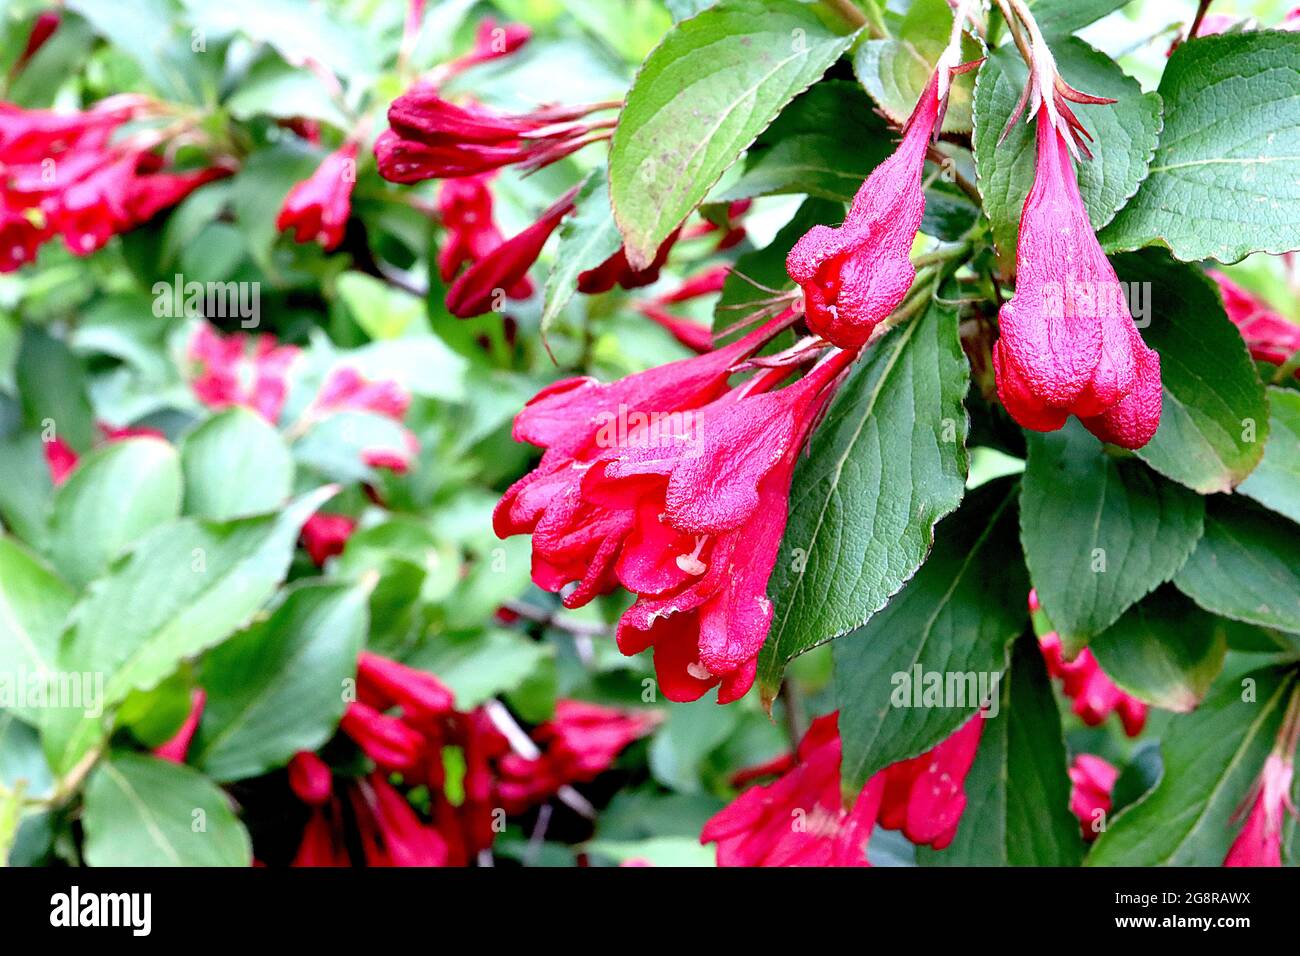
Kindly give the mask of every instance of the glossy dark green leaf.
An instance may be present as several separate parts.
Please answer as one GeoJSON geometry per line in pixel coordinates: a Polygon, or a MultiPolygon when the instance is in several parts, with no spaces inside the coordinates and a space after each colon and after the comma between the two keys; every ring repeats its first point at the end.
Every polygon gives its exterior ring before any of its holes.
{"type": "Polygon", "coordinates": [[[1273,744],[1295,679],[1272,667],[1244,675],[1226,673],[1196,710],[1173,721],[1161,744],[1163,770],[1159,785],[1114,818],[1098,839],[1085,862],[1093,866],[1220,866],[1242,823],[1232,819],[1250,789],[1273,744]]]}
{"type": "Polygon", "coordinates": [[[997,681],[1006,667],[1008,644],[1027,627],[1028,578],[1019,551],[1015,482],[1001,480],[982,486],[936,528],[936,544],[928,560],[898,595],[863,627],[833,643],[842,755],[841,771],[846,792],[857,792],[870,777],[886,766],[930,749],[960,727],[979,705],[985,692],[998,696],[997,681]],[[933,675],[953,687],[962,699],[944,699],[940,705],[927,704],[921,692],[933,675]]]}
{"type": "Polygon", "coordinates": [[[1252,498],[1270,509],[1300,523],[1300,391],[1271,386],[1267,391],[1270,412],[1267,442],[1262,459],[1246,479],[1237,488],[1237,492],[1252,498]]]}
{"type": "Polygon", "coordinates": [[[609,162],[610,196],[629,260],[634,267],[648,266],[660,245],[706,195],[714,183],[795,96],[818,79],[852,42],[852,35],[842,35],[839,23],[821,8],[787,0],[726,0],[675,26],[644,61],[627,96],[612,143],[609,162]]]}
{"type": "Polygon", "coordinates": [[[960,503],[968,465],[965,441],[968,422],[963,404],[970,372],[959,342],[956,312],[935,300],[925,312],[897,328],[872,347],[844,381],[794,472],[789,519],[768,591],[776,610],[760,659],[759,678],[765,698],[774,696],[786,663],[800,653],[861,626],[912,576],[930,550],[935,523],[960,503]]]}
{"type": "Polygon", "coordinates": [[[1069,650],[1073,652],[1114,623],[1127,608],[1178,572],[1201,536],[1204,512],[1202,498],[1156,474],[1139,461],[1111,457],[1099,441],[1072,419],[1062,430],[1049,433],[1030,433],[1021,501],[1021,536],[1031,577],[1042,606],[1069,650]]]}

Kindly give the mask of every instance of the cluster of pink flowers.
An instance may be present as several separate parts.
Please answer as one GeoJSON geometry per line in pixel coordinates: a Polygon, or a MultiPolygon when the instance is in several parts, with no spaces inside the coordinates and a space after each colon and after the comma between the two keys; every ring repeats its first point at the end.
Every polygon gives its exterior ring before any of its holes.
{"type": "Polygon", "coordinates": [[[164,169],[164,158],[153,151],[161,142],[157,133],[119,136],[125,123],[151,114],[155,105],[141,96],[125,95],[101,101],[88,110],[72,113],[26,109],[0,102],[0,271],[12,271],[35,259],[39,246],[58,235],[72,254],[83,257],[101,248],[112,236],[140,225],[205,183],[230,174],[232,168],[223,164],[191,171],[164,169]]]}
{"type": "Polygon", "coordinates": [[[1228,317],[1238,327],[1252,357],[1259,361],[1281,366],[1300,351],[1300,325],[1287,320],[1263,300],[1234,283],[1223,272],[1211,271],[1210,275],[1219,287],[1228,317]]]}
{"type": "Polygon", "coordinates": [[[493,515],[497,535],[533,534],[533,581],[545,589],[564,593],[564,605],[575,608],[620,585],[638,596],[619,622],[617,640],[625,655],[652,647],[659,685],[670,701],[694,700],[717,685],[719,703],[737,699],[749,691],[773,611],[765,592],[784,528],[792,468],[807,436],[854,353],[834,352],[792,385],[777,389],[794,371],[789,365],[761,369],[740,385],[728,388],[729,375],[795,319],[785,314],[721,349],[603,384],[589,378],[568,379],[549,386],[528,403],[515,420],[514,437],[546,449],[539,466],[508,489],[493,515]]]}
{"type": "MultiPolygon", "coordinates": [[[[289,392],[291,372],[302,351],[295,346],[279,344],[273,336],[264,334],[251,338],[242,333],[221,334],[206,322],[198,324],[186,350],[196,372],[189,381],[196,397],[209,408],[220,409],[237,406],[250,408],[272,424],[279,423],[289,392]]],[[[370,381],[348,365],[333,368],[303,414],[301,426],[339,412],[368,412],[402,424],[410,403],[410,394],[397,382],[390,380],[370,381]]],[[[361,459],[370,467],[402,473],[408,470],[419,451],[419,444],[413,433],[403,428],[400,446],[365,448],[361,459]]]]}
{"type": "Polygon", "coordinates": [[[776,782],[750,787],[703,827],[701,843],[716,843],[718,866],[868,866],[866,847],[875,826],[902,831],[913,843],[944,849],[954,839],[966,802],[964,781],[972,765],[982,732],[982,717],[976,716],[930,751],[886,768],[867,781],[848,810],[844,806],[840,780],[841,749],[836,712],[815,719],[794,754],[737,776],[743,781],[778,773],[776,782]]]}
{"type": "Polygon", "coordinates": [[[658,726],[662,716],[656,711],[623,711],[575,700],[559,700],[556,705],[554,718],[533,730],[532,738],[541,750],[535,759],[515,753],[506,754],[499,762],[498,791],[506,811],[513,814],[549,799],[567,785],[590,782],[610,767],[619,753],[658,726]]]}
{"type": "Polygon", "coordinates": [[[325,761],[310,751],[297,754],[287,769],[292,791],[312,809],[294,863],[298,866],[343,866],[351,862],[346,847],[346,821],[339,790],[349,803],[367,866],[466,866],[493,843],[504,814],[516,814],[546,800],[566,785],[590,781],[607,769],[623,748],[655,727],[657,717],[564,700],[558,702],[555,719],[534,730],[534,738],[545,749],[533,760],[512,754],[509,741],[483,707],[465,713],[456,709],[452,692],[434,676],[366,651],[358,660],[357,699],[349,705],[339,727],[378,768],[361,777],[337,781],[325,761]],[[464,765],[457,800],[447,794],[449,748],[460,751],[464,765]],[[428,812],[419,813],[399,788],[423,787],[428,793],[428,812]]]}

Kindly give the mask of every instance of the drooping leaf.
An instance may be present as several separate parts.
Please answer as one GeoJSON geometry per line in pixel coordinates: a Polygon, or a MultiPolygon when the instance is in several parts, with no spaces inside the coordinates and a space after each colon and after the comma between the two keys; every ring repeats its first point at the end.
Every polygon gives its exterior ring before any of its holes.
{"type": "Polygon", "coordinates": [[[54,494],[48,551],[54,565],[70,583],[80,588],[104,571],[111,559],[151,530],[179,516],[181,504],[181,468],[176,449],[165,441],[144,437],[111,443],[89,452],[54,494]]]}
{"type": "Polygon", "coordinates": [[[847,81],[827,79],[817,83],[790,103],[748,151],[744,173],[716,199],[726,201],[769,195],[795,193],[848,203],[872,170],[895,150],[897,136],[873,110],[871,102],[859,86],[847,81]]]}
{"type": "Polygon", "coordinates": [[[234,815],[225,794],[200,773],[187,766],[137,754],[121,753],[99,764],[87,784],[83,820],[85,836],[84,860],[91,866],[216,866],[245,867],[251,865],[251,840],[242,823],[234,815]]]}
{"type": "Polygon", "coordinates": [[[726,0],[675,26],[645,60],[627,96],[611,146],[609,170],[612,205],[630,262],[636,269],[649,264],[663,240],[684,220],[728,167],[797,94],[817,80],[851,43],[853,36],[839,33],[832,17],[815,7],[787,0],[726,0]]]}
{"type": "MultiPolygon", "coordinates": [[[[1146,175],[1161,126],[1161,101],[1156,93],[1142,93],[1136,81],[1124,74],[1115,62],[1077,38],[1067,37],[1053,42],[1052,50],[1063,78],[1076,88],[1095,95],[1116,98],[1116,104],[1076,107],[1076,114],[1092,136],[1093,158],[1076,164],[1080,191],[1094,228],[1104,227],[1134,193],[1146,175]]],[[[1009,43],[991,52],[979,73],[975,93],[975,128],[973,139],[979,188],[993,228],[993,236],[1004,271],[1010,271],[1014,263],[1021,213],[1034,177],[1036,149],[1036,128],[1023,117],[999,145],[999,139],[1023,89],[1028,72],[1014,45],[1009,43]]]]}
{"type": "Polygon", "coordinates": [[[1267,441],[1262,459],[1246,479],[1237,488],[1237,492],[1252,498],[1274,511],[1300,523],[1300,392],[1271,386],[1267,391],[1269,406],[1269,421],[1267,441]]]}
{"type": "Polygon", "coordinates": [[[181,444],[181,461],[185,482],[185,514],[220,520],[246,516],[275,509],[282,505],[291,491],[295,466],[289,451],[278,431],[257,414],[243,407],[233,407],[214,416],[186,435],[181,444]]]}
{"type": "Polygon", "coordinates": [[[1211,694],[1193,712],[1174,721],[1160,744],[1164,770],[1156,787],[1114,818],[1095,844],[1085,863],[1091,866],[1220,866],[1242,823],[1231,820],[1256,778],[1275,739],[1295,678],[1268,667],[1245,675],[1224,673],[1211,694]]]}
{"type": "Polygon", "coordinates": [[[963,495],[968,464],[965,441],[968,424],[963,404],[970,372],[959,343],[957,312],[935,300],[928,309],[875,344],[839,389],[794,473],[788,523],[768,590],[776,611],[759,663],[759,677],[765,698],[774,696],[786,663],[798,654],[861,626],[908,580],[930,551],[934,524],[957,506],[963,495]]]}
{"type": "Polygon", "coordinates": [[[1175,585],[1204,609],[1231,619],[1300,634],[1300,527],[1257,508],[1240,499],[1214,497],[1207,502],[1204,536],[1174,580],[1175,585]]]}
{"type": "Polygon", "coordinates": [[[1300,248],[1300,184],[1294,174],[1295,157],[1300,154],[1300,102],[1293,96],[1295,63],[1300,60],[1300,35],[1281,31],[1250,31],[1200,38],[1181,44],[1164,69],[1158,90],[1165,103],[1165,125],[1145,182],[1100,238],[1106,248],[1117,252],[1155,244],[1167,247],[1181,261],[1197,261],[1212,258],[1230,264],[1257,250],[1276,253],[1300,248]]]}
{"type": "Polygon", "coordinates": [[[64,342],[33,326],[25,326],[15,369],[16,378],[25,418],[29,426],[40,431],[44,440],[60,439],[79,454],[89,449],[95,438],[93,415],[82,365],[64,342]]]}
{"type": "MultiPolygon", "coordinates": [[[[59,640],[67,615],[75,601],[75,593],[52,569],[10,537],[4,535],[0,540],[0,679],[6,680],[14,690],[23,682],[31,687],[31,679],[43,672],[53,673],[57,671],[59,640]]],[[[16,700],[6,704],[16,713],[28,720],[38,720],[40,709],[32,706],[19,706],[20,702],[16,700]]]]}
{"type": "Polygon", "coordinates": [[[1114,623],[1126,609],[1178,572],[1202,534],[1204,499],[1154,473],[1138,460],[1111,458],[1098,440],[1073,419],[1061,431],[1030,434],[1021,502],[1021,536],[1031,577],[1042,606],[1071,654],[1114,623]]]}
{"type": "Polygon", "coordinates": [[[1131,608],[1103,634],[1093,639],[1090,647],[1106,674],[1125,692],[1157,707],[1181,713],[1191,711],[1202,700],[1222,668],[1227,646],[1227,636],[1223,621],[1205,612],[1171,586],[1164,586],[1131,608]]]}
{"type": "MultiPolygon", "coordinates": [[[[854,55],[854,71],[862,85],[893,123],[899,126],[907,120],[933,74],[935,63],[947,45],[952,23],[952,12],[945,0],[912,0],[887,37],[868,39],[859,45],[854,55]]],[[[972,127],[972,104],[974,76],[965,74],[954,78],[943,125],[945,132],[969,132],[972,127]]],[[[967,62],[978,59],[982,52],[978,42],[966,33],[962,45],[962,61],[967,62]]]]}
{"type": "Polygon", "coordinates": [[[1172,261],[1167,254],[1153,251],[1115,257],[1113,261],[1119,278],[1149,314],[1140,320],[1144,341],[1160,353],[1163,390],[1161,424],[1154,437],[1138,454],[1155,470],[1203,494],[1231,490],[1253,470],[1263,455],[1270,422],[1266,393],[1237,329],[1227,318],[1215,287],[1198,269],[1172,261]]]}
{"type": "Polygon", "coordinates": [[[199,680],[207,695],[201,722],[190,749],[189,761],[217,781],[240,780],[282,766],[299,750],[316,750],[331,736],[345,708],[345,681],[355,675],[357,657],[366,636],[366,588],[335,583],[306,583],[291,590],[273,613],[214,649],[205,659],[199,680]]]}
{"type": "MultiPolygon", "coordinates": [[[[219,643],[245,624],[272,594],[287,571],[301,524],[336,490],[328,486],[297,499],[281,513],[222,522],[188,518],[155,529],[90,590],[72,612],[59,654],[60,669],[73,673],[88,672],[104,676],[100,707],[109,708],[123,700],[131,690],[148,690],[170,675],[181,662],[219,643]]],[[[103,729],[100,715],[81,708],[58,708],[47,712],[43,739],[55,770],[66,770],[93,746],[103,729]]]]}
{"type": "Polygon", "coordinates": [[[967,801],[953,842],[942,852],[918,847],[917,863],[928,866],[1070,866],[1078,864],[1083,852],[1078,822],[1069,809],[1070,784],[1059,714],[1037,642],[1030,633],[1013,645],[1011,666],[1002,681],[998,714],[984,720],[979,749],[964,785],[967,801]]]}
{"type": "Polygon", "coordinates": [[[603,168],[591,173],[576,197],[574,211],[561,222],[555,260],[545,286],[541,326],[542,335],[546,333],[577,290],[578,277],[584,271],[595,268],[619,250],[622,241],[610,204],[607,176],[603,168]]]}
{"type": "Polygon", "coordinates": [[[1015,482],[1000,479],[980,488],[936,528],[936,544],[930,557],[904,589],[863,627],[833,643],[842,756],[841,771],[846,792],[857,792],[872,775],[891,764],[929,750],[959,728],[981,704],[981,689],[999,693],[995,681],[1007,665],[1009,643],[1027,627],[1028,577],[1019,554],[1015,482]],[[938,706],[926,705],[921,692],[932,674],[962,695],[960,700],[944,698],[938,706]]]}

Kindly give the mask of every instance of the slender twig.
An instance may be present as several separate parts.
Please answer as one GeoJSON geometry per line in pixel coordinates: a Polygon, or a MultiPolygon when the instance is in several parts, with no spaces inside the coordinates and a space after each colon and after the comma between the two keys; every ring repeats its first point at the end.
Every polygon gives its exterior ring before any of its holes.
{"type": "Polygon", "coordinates": [[[1196,13],[1189,27],[1185,37],[1176,37],[1169,51],[1171,54],[1184,40],[1192,38],[1196,36],[1213,0],[1200,0],[1196,13]]]}

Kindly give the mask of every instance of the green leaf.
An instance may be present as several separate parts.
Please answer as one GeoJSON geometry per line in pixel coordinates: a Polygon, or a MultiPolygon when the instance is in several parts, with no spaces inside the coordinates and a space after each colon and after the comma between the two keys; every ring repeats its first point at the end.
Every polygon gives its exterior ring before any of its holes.
{"type": "Polygon", "coordinates": [[[545,283],[541,330],[544,337],[576,291],[579,274],[600,265],[620,249],[622,240],[610,206],[608,181],[603,168],[591,173],[577,194],[575,211],[561,222],[554,264],[545,283]]]}
{"type": "Polygon", "coordinates": [[[215,415],[187,434],[181,442],[181,466],[185,476],[185,514],[220,520],[242,517],[279,508],[289,496],[293,484],[294,464],[290,453],[278,431],[259,415],[244,407],[233,407],[215,415]]]}
{"type": "Polygon", "coordinates": [[[896,136],[873,110],[871,102],[858,85],[842,80],[822,80],[794,99],[747,152],[744,174],[715,199],[720,202],[776,194],[801,194],[844,202],[850,201],[873,169],[894,151],[896,136]]]}
{"type": "Polygon", "coordinates": [[[90,0],[68,0],[68,7],[86,19],[94,30],[111,44],[112,49],[128,54],[153,85],[167,100],[194,103],[204,102],[205,94],[216,92],[211,87],[212,78],[205,76],[203,68],[208,57],[191,49],[191,36],[181,25],[171,0],[120,0],[112,5],[90,0]]]}
{"type": "Polygon", "coordinates": [[[349,123],[318,77],[308,70],[293,67],[277,57],[268,56],[255,63],[241,83],[225,102],[226,107],[235,119],[246,121],[260,115],[282,118],[307,118],[320,121],[340,129],[348,128],[349,123]]]}
{"type": "Polygon", "coordinates": [[[1300,523],[1300,392],[1278,387],[1270,387],[1267,391],[1269,406],[1268,437],[1261,462],[1237,488],[1237,492],[1252,498],[1274,511],[1300,523]]]}
{"type": "Polygon", "coordinates": [[[776,613],[759,660],[759,677],[765,698],[774,697],[786,663],[798,654],[861,626],[908,580],[930,551],[934,524],[962,501],[968,464],[965,444],[968,422],[963,404],[970,370],[959,343],[957,312],[935,300],[926,311],[885,336],[848,375],[795,470],[788,523],[769,589],[776,613]]]}
{"type": "Polygon", "coordinates": [[[1204,494],[1229,491],[1249,475],[1263,456],[1269,425],[1267,395],[1237,329],[1226,317],[1217,289],[1200,270],[1174,262],[1166,254],[1155,251],[1114,257],[1116,272],[1135,298],[1139,294],[1151,313],[1142,331],[1145,342],[1160,353],[1163,391],[1161,421],[1154,438],[1137,453],[1158,472],[1204,494]]]}
{"type": "Polygon", "coordinates": [[[1031,0],[1029,8],[1045,37],[1063,36],[1079,30],[1125,6],[1131,0],[1031,0]]]}
{"type": "Polygon", "coordinates": [[[317,749],[331,737],[345,708],[344,683],[355,675],[357,655],[364,644],[367,620],[367,592],[363,586],[309,582],[292,589],[269,617],[252,625],[212,651],[205,659],[199,680],[207,695],[203,716],[190,751],[189,761],[218,781],[250,778],[287,763],[296,751],[317,749]]]}
{"type": "MultiPolygon", "coordinates": [[[[75,601],[75,595],[71,588],[46,565],[10,537],[0,537],[0,679],[16,687],[20,682],[31,686],[31,678],[41,672],[55,673],[60,637],[67,616],[75,601]]],[[[16,700],[11,708],[22,717],[35,720],[41,712],[34,707],[18,707],[16,700]]]]}
{"type": "MultiPolygon", "coordinates": [[[[892,37],[868,39],[859,45],[854,55],[854,71],[862,85],[892,122],[899,127],[908,119],[933,74],[936,62],[948,44],[952,23],[952,11],[945,0],[913,0],[901,18],[892,37]]],[[[969,132],[972,127],[972,95],[975,79],[970,73],[954,78],[943,124],[944,132],[969,132]]],[[[964,34],[962,46],[962,62],[977,60],[982,54],[981,45],[968,34],[964,34]]]]}
{"type": "Polygon", "coordinates": [[[294,185],[310,176],[323,158],[321,153],[307,148],[294,139],[290,138],[273,146],[255,151],[232,180],[232,202],[238,222],[247,242],[250,255],[257,264],[272,277],[279,276],[270,253],[279,235],[275,223],[277,214],[294,185]]]}
{"type": "Polygon", "coordinates": [[[636,269],[648,266],[663,240],[686,218],[723,173],[797,94],[813,83],[846,50],[854,37],[837,34],[816,7],[787,0],[726,0],[673,27],[643,63],[628,94],[612,141],[609,164],[611,200],[630,264],[636,269]]]}
{"type": "Polygon", "coordinates": [[[886,766],[927,751],[962,726],[982,701],[981,691],[998,695],[997,680],[1007,665],[1009,643],[1027,627],[1028,578],[1018,552],[1015,482],[998,480],[974,491],[959,510],[938,525],[934,552],[904,589],[862,628],[833,643],[836,695],[843,752],[841,768],[845,791],[857,793],[870,777],[886,766]],[[935,706],[919,704],[927,675],[971,675],[975,683],[953,685],[964,698],[959,704],[947,698],[935,706]]]}
{"type": "Polygon", "coordinates": [[[339,276],[335,284],[340,299],[357,325],[373,340],[392,340],[417,327],[425,317],[425,308],[420,298],[405,290],[396,288],[379,279],[358,271],[348,271],[339,276]]]}
{"type": "Polygon", "coordinates": [[[53,489],[50,473],[45,457],[45,445],[37,432],[24,432],[8,440],[0,441],[0,518],[8,529],[28,544],[42,550],[48,537],[48,511],[53,489]]]}
{"type": "Polygon", "coordinates": [[[440,634],[432,637],[406,662],[411,666],[432,672],[453,691],[458,710],[469,710],[500,694],[519,688],[553,652],[555,648],[528,639],[522,635],[502,629],[488,629],[470,634],[440,634]]]}
{"type": "Polygon", "coordinates": [[[1099,238],[1108,250],[1130,250],[1153,244],[1168,247],[1176,258],[1189,262],[1212,258],[1230,264],[1255,251],[1278,253],[1300,248],[1300,183],[1295,174],[1296,157],[1300,155],[1300,99],[1294,96],[1296,63],[1300,61],[1300,34],[1277,31],[1253,31],[1200,38],[1180,45],[1164,69],[1158,90],[1165,103],[1165,127],[1146,179],[1134,197],[1099,238]]]}
{"type": "Polygon", "coordinates": [[[1113,458],[1076,420],[1054,433],[1028,433],[1028,455],[1021,500],[1021,537],[1031,578],[1043,608],[1071,655],[1115,622],[1126,609],[1174,575],[1191,554],[1202,533],[1204,507],[1202,498],[1155,474],[1138,460],[1113,458]]]}
{"type": "Polygon", "coordinates": [[[201,774],[186,766],[140,755],[122,753],[99,765],[87,785],[82,821],[85,831],[84,859],[91,866],[209,866],[247,867],[252,863],[252,849],[248,833],[232,811],[227,796],[201,774]]]}
{"type": "Polygon", "coordinates": [[[149,436],[108,443],[88,453],[54,494],[48,549],[53,564],[69,582],[80,589],[103,572],[112,558],[153,529],[180,515],[182,484],[180,462],[175,448],[166,442],[149,436]]]}
{"type": "Polygon", "coordinates": [[[682,793],[700,793],[704,791],[703,770],[709,755],[724,743],[735,729],[740,718],[739,710],[731,707],[720,707],[705,698],[689,704],[677,704],[668,710],[666,723],[654,736],[649,749],[649,766],[654,779],[666,787],[682,793]]]}
{"type": "Polygon", "coordinates": [[[771,299],[772,293],[764,289],[783,289],[792,285],[785,266],[790,249],[813,225],[838,223],[845,216],[843,203],[809,198],[767,246],[741,255],[727,277],[714,311],[713,327],[716,343],[721,344],[734,340],[743,333],[738,331],[728,336],[720,336],[721,332],[739,322],[749,313],[761,307],[760,300],[771,299]]]}
{"type": "Polygon", "coordinates": [[[1058,710],[1037,642],[1030,633],[1014,644],[1009,672],[1002,682],[998,716],[985,719],[977,756],[965,782],[967,801],[954,841],[944,851],[917,848],[918,864],[933,866],[1073,866],[1079,863],[1083,851],[1078,822],[1069,809],[1070,784],[1058,710]]]}
{"type": "Polygon", "coordinates": [[[1231,819],[1244,800],[1274,743],[1294,678],[1268,667],[1245,676],[1227,675],[1217,683],[1213,693],[1195,711],[1172,722],[1161,743],[1163,771],[1159,784],[1138,801],[1117,815],[1099,838],[1085,863],[1091,866],[1220,866],[1241,826],[1231,819]]]}
{"type": "MultiPolygon", "coordinates": [[[[96,582],[73,611],[59,656],[62,671],[102,674],[104,683],[100,706],[111,708],[134,690],[148,690],[169,676],[182,661],[218,644],[247,623],[273,593],[287,571],[301,524],[336,491],[328,486],[297,499],[280,513],[222,522],[187,518],[156,529],[140,541],[131,554],[115,563],[108,575],[96,582]]],[[[68,770],[94,743],[103,730],[99,716],[85,716],[80,709],[65,708],[48,710],[44,741],[56,770],[68,770]]]]}
{"type": "Polygon", "coordinates": [[[67,346],[41,329],[25,325],[16,366],[17,384],[21,397],[25,420],[33,428],[41,430],[43,438],[58,437],[79,453],[89,449],[96,439],[93,414],[81,364],[67,346]]]}
{"type": "MultiPolygon", "coordinates": [[[[52,792],[54,785],[53,777],[40,745],[40,739],[35,729],[19,719],[13,710],[0,710],[0,795],[7,791],[12,794],[21,784],[24,798],[30,800],[43,799],[52,792]]],[[[0,852],[0,863],[5,856],[0,852]]]]}
{"type": "Polygon", "coordinates": [[[1164,586],[1131,608],[1109,629],[1090,643],[1093,653],[1107,675],[1125,692],[1157,707],[1181,713],[1189,712],[1199,704],[1222,668],[1227,648],[1227,637],[1224,622],[1202,610],[1172,587],[1164,586]]]}
{"type": "Polygon", "coordinates": [[[1300,634],[1300,528],[1237,499],[1215,497],[1207,503],[1204,537],[1174,580],[1175,585],[1204,609],[1228,618],[1300,634]]]}
{"type": "MultiPolygon", "coordinates": [[[[1137,82],[1125,74],[1113,60],[1074,37],[1054,41],[1052,48],[1060,73],[1072,86],[1091,94],[1116,98],[1116,104],[1078,107],[1075,113],[1094,139],[1089,146],[1094,158],[1076,164],[1082,198],[1094,228],[1102,228],[1123,207],[1145,178],[1161,127],[1161,100],[1156,93],[1142,93],[1137,82]]],[[[975,128],[973,142],[979,186],[1004,271],[1010,272],[1014,264],[1022,209],[1034,177],[1036,149],[1035,127],[1022,118],[999,145],[999,138],[1022,92],[1028,70],[1012,43],[992,51],[978,75],[975,93],[975,128]]]]}

